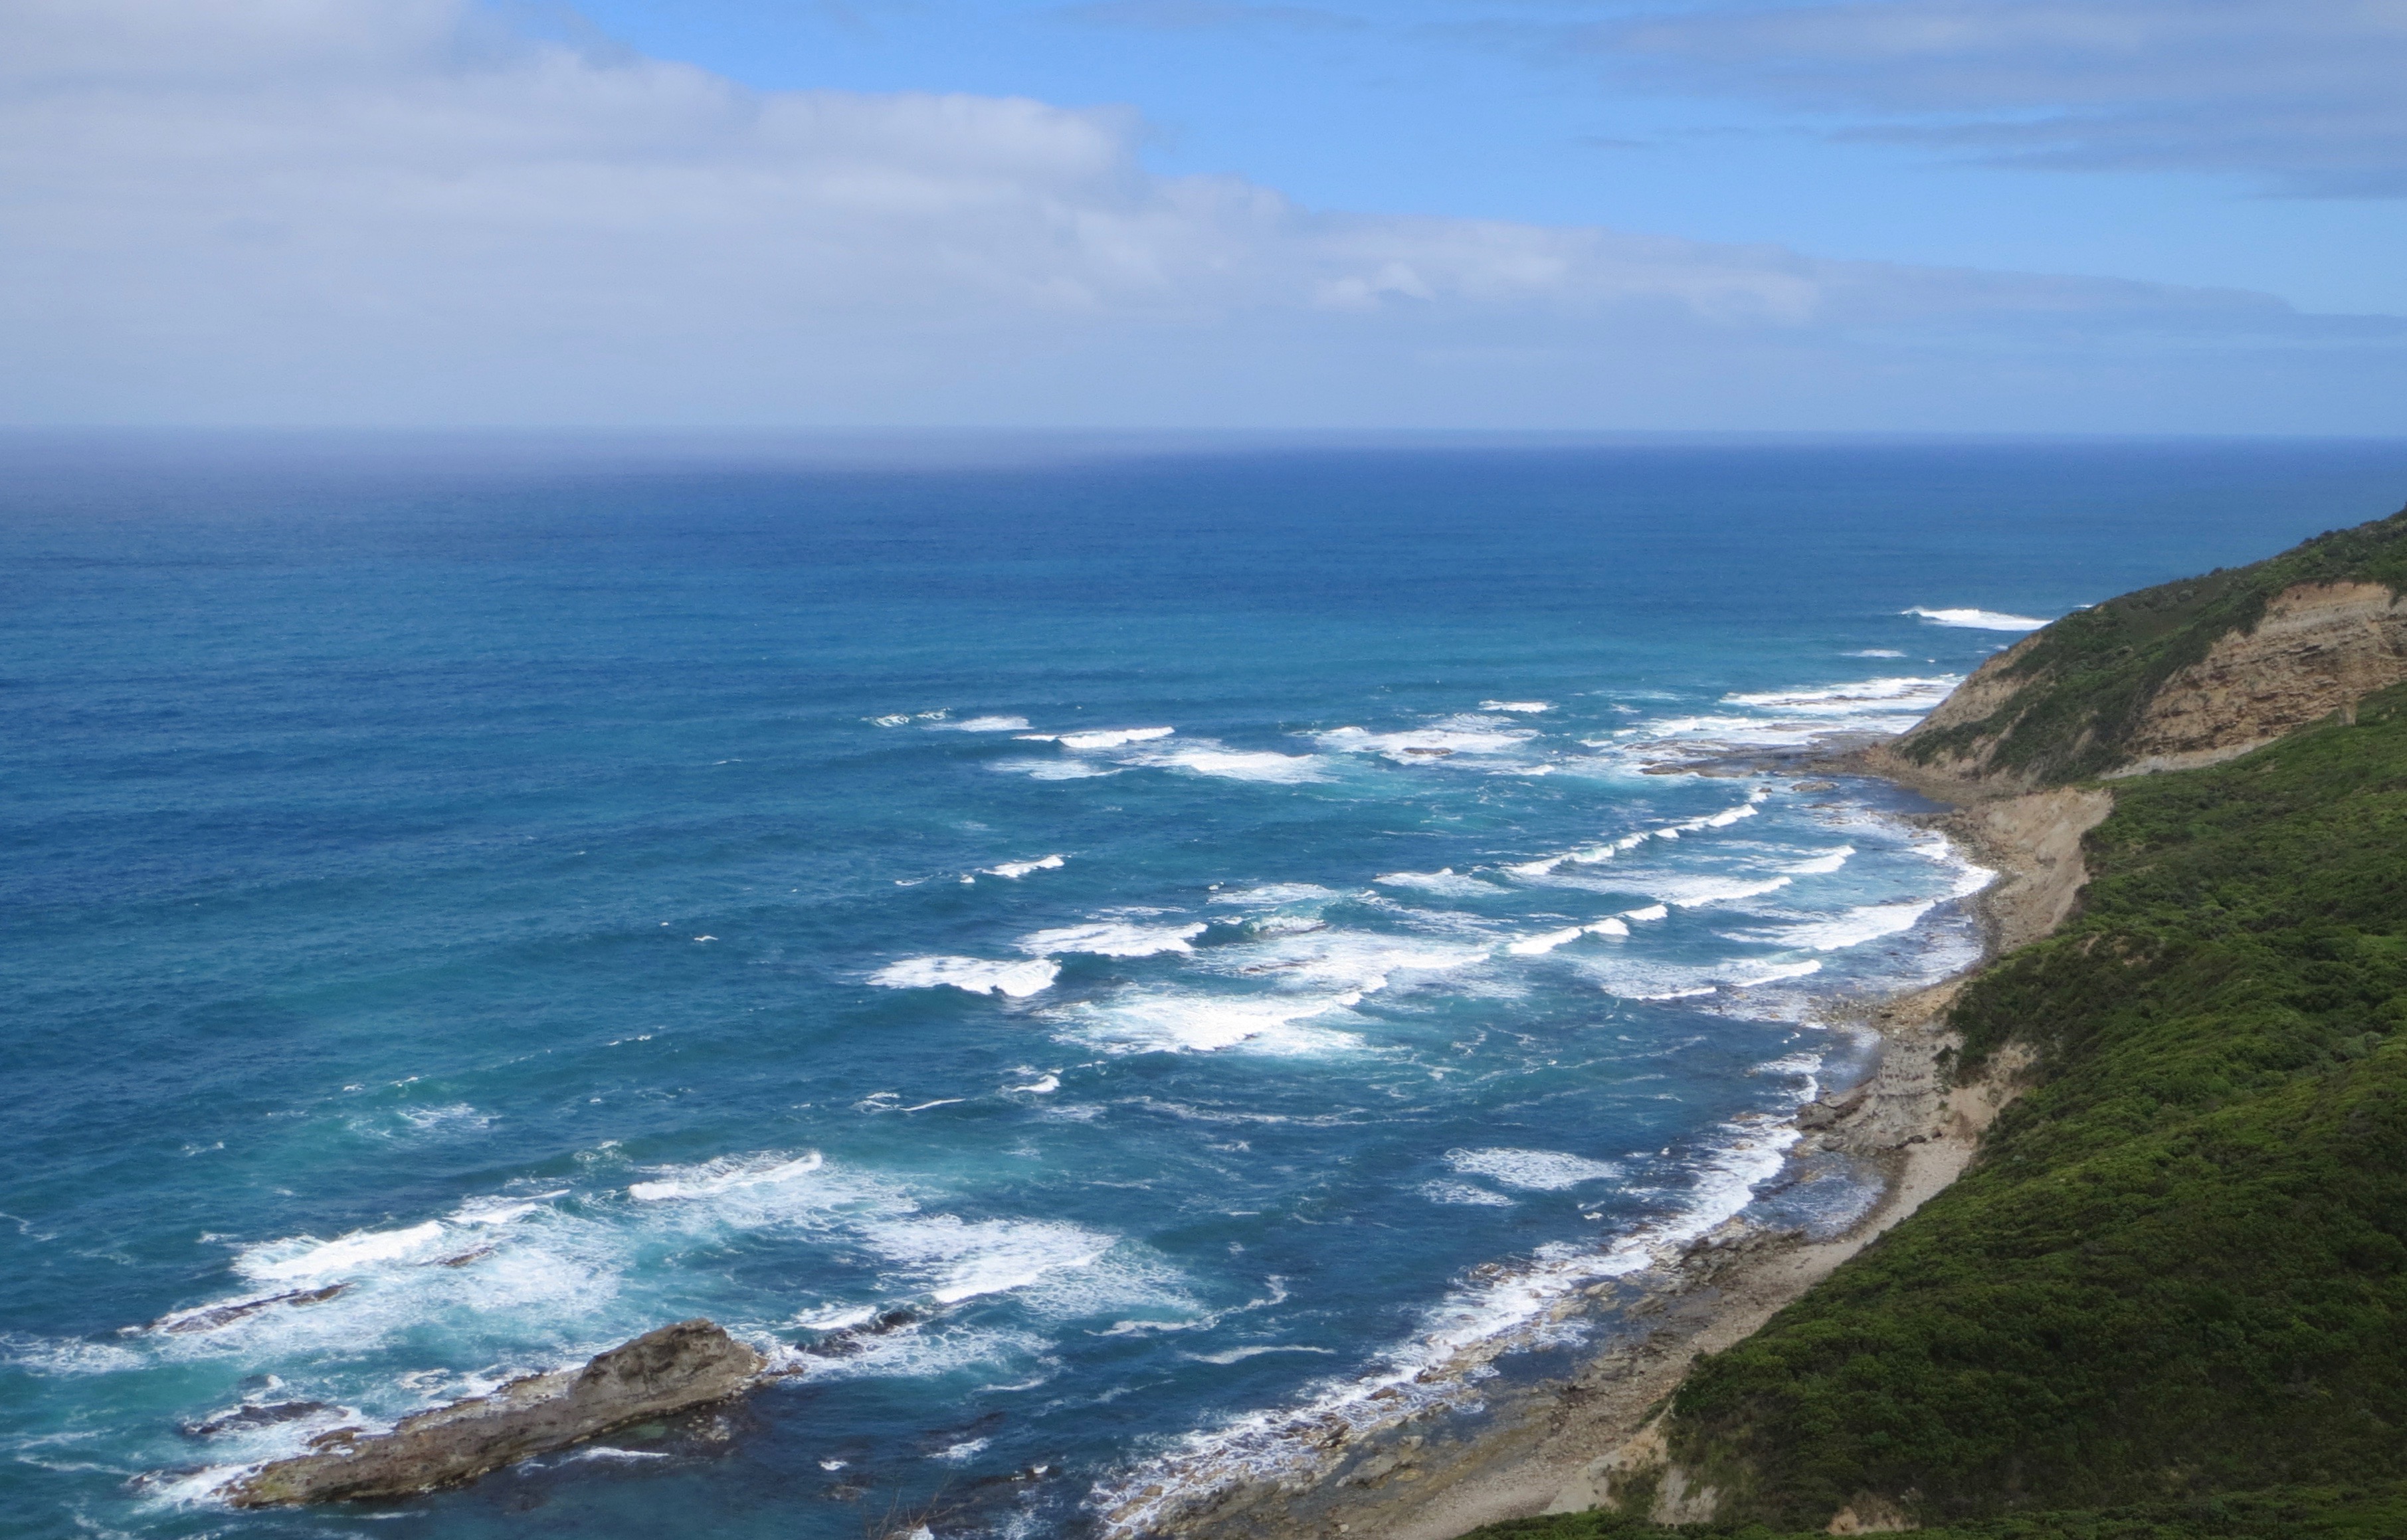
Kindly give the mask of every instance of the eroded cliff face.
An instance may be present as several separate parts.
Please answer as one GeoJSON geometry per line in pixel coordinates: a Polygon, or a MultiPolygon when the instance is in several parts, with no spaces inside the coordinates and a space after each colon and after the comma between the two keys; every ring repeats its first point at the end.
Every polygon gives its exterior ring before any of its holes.
{"type": "MultiPolygon", "coordinates": [[[[2114,763],[2099,772],[2107,778],[2214,763],[2248,752],[2407,677],[2407,598],[2376,582],[2337,582],[2293,585],[2272,597],[2255,626],[2223,634],[2200,660],[2177,669],[2143,698],[2114,763]]],[[[2036,766],[2001,764],[1998,753],[2008,733],[2059,683],[2048,670],[2025,667],[2048,635],[2042,631],[1988,660],[1920,724],[1895,742],[1866,753],[1871,768],[1957,799],[2015,795],[2044,785],[2047,776],[2036,766]]]]}
{"type": "Polygon", "coordinates": [[[2300,727],[2349,708],[2362,697],[2407,677],[2407,603],[2379,583],[2338,583],[2295,586],[2275,596],[2254,632],[2223,636],[2204,660],[2174,674],[2148,703],[2129,763],[2110,774],[2129,775],[2209,764],[2245,753],[2300,727]]]}

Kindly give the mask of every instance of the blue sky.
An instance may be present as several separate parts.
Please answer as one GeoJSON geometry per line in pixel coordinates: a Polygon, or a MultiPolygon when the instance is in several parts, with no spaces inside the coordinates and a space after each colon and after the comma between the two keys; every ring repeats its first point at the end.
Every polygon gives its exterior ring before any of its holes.
{"type": "Polygon", "coordinates": [[[1320,207],[1647,229],[1711,241],[1782,243],[1825,256],[2116,276],[2258,290],[2316,310],[2407,311],[2407,7],[2178,0],[2149,6],[1591,4],[1577,0],[1387,0],[1375,5],[1255,5],[1225,0],[588,0],[570,21],[652,53],[694,62],[760,87],[1024,94],[1064,106],[1132,105],[1146,116],[1147,164],[1167,172],[1234,173],[1320,207]],[[2038,164],[1930,132],[1963,122],[2104,112],[2147,103],[2149,77],[2180,106],[2213,117],[2244,95],[2213,78],[2216,52],[2240,68],[2260,57],[2267,31],[2308,56],[2312,73],[2259,107],[2308,116],[2356,76],[2370,95],[2389,97],[2391,178],[2371,189],[2313,185],[2267,133],[2254,154],[2216,156],[2205,143],[2169,163],[2137,167],[2100,154],[2038,164]],[[1903,27],[1921,16],[2061,11],[2129,27],[2122,47],[2057,44],[2058,80],[2037,79],[2007,100],[1959,83],[1953,95],[1903,100],[1882,77],[1918,74],[1925,61],[1910,56],[1844,58],[1860,75],[1816,93],[1779,89],[1734,37],[1720,59],[1616,44],[1636,24],[1671,18],[1707,46],[1739,21],[1780,11],[1903,27]],[[2372,72],[2344,57],[2371,38],[2387,40],[2372,72]]]}
{"type": "Polygon", "coordinates": [[[2254,433],[2407,434],[2407,0],[0,0],[0,423],[2254,433]]]}

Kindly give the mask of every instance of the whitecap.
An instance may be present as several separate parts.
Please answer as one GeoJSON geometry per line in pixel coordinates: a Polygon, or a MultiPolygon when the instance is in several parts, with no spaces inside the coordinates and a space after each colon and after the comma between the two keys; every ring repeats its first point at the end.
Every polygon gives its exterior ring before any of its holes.
{"type": "Polygon", "coordinates": [[[439,1221],[432,1220],[392,1231],[359,1231],[322,1243],[308,1235],[264,1243],[245,1249],[235,1260],[235,1269],[249,1277],[283,1281],[321,1278],[385,1262],[416,1258],[439,1242],[445,1230],[439,1221]]]}
{"type": "Polygon", "coordinates": [[[1196,1362],[1226,1366],[1256,1357],[1270,1354],[1303,1354],[1336,1356],[1335,1350],[1320,1347],[1302,1345],[1252,1345],[1212,1353],[1188,1353],[1181,1356],[1196,1362]]]}
{"type": "Polygon", "coordinates": [[[1098,764],[1081,760],[1042,760],[1012,759],[992,762],[989,767],[996,772],[1022,774],[1035,780],[1061,780],[1107,777],[1122,773],[1122,767],[1098,764]]]}
{"type": "Polygon", "coordinates": [[[1506,891],[1497,885],[1468,875],[1458,875],[1450,866],[1434,873],[1397,872],[1376,876],[1373,880],[1380,885],[1410,889],[1446,896],[1467,897],[1494,894],[1506,891]]]}
{"type": "Polygon", "coordinates": [[[1545,712],[1552,709],[1551,703],[1540,701],[1506,701],[1488,700],[1480,703],[1480,709],[1485,712],[1527,714],[1545,712]]]}
{"type": "MultiPolygon", "coordinates": [[[[1518,956],[1532,956],[1545,954],[1579,938],[1590,927],[1574,926],[1515,940],[1507,944],[1504,949],[1509,954],[1518,956]]],[[[1621,934],[1627,934],[1626,927],[1620,927],[1621,934]]]]}
{"type": "Polygon", "coordinates": [[[1530,1191],[1564,1191],[1588,1182],[1620,1176],[1620,1166],[1560,1152],[1507,1148],[1449,1149],[1446,1157],[1448,1165],[1459,1174],[1483,1176],[1509,1186],[1530,1191]]]}
{"type": "Polygon", "coordinates": [[[1026,718],[1018,716],[984,715],[955,721],[932,722],[930,729],[968,733],[1020,732],[1031,726],[1026,718]]]}
{"type": "Polygon", "coordinates": [[[1065,1222],[996,1219],[971,1221],[950,1215],[889,1220],[865,1227],[864,1243],[925,1286],[925,1292],[938,1304],[952,1305],[980,1296],[1026,1290],[1058,1270],[1090,1267],[1118,1244],[1118,1237],[1065,1222]]]}
{"type": "Polygon", "coordinates": [[[1794,879],[1786,874],[1772,877],[1730,878],[1706,877],[1652,878],[1647,885],[1655,889],[1659,900],[1673,906],[1686,908],[1739,901],[1762,895],[1788,886],[1794,879]]]}
{"type": "Polygon", "coordinates": [[[1275,752],[1232,750],[1204,739],[1167,750],[1138,754],[1132,762],[1149,767],[1174,769],[1214,777],[1262,783],[1297,784],[1324,779],[1325,776],[1317,755],[1284,755],[1275,752]]]}
{"type": "Polygon", "coordinates": [[[1274,883],[1216,893],[1208,902],[1218,905],[1256,904],[1269,906],[1333,899],[1339,896],[1334,891],[1310,883],[1274,883]]]}
{"type": "Polygon", "coordinates": [[[1942,626],[2007,632],[2033,632],[2050,623],[2044,620],[1969,607],[1931,608],[1914,606],[1900,613],[1918,617],[1942,626]]]}
{"type": "Polygon", "coordinates": [[[1175,735],[1175,728],[1168,726],[1084,731],[1055,735],[1029,734],[1033,741],[1056,741],[1063,748],[1080,751],[1107,749],[1135,743],[1156,740],[1175,735]]]}
{"type": "Polygon", "coordinates": [[[1515,1206],[1515,1200],[1504,1194],[1460,1181],[1433,1180],[1423,1184],[1417,1191],[1424,1197],[1438,1204],[1474,1206],[1515,1206]]]}
{"type": "Polygon", "coordinates": [[[1532,729],[1505,727],[1476,716],[1455,718],[1445,723],[1402,732],[1375,733],[1354,725],[1317,734],[1315,740],[1323,748],[1337,752],[1374,753],[1400,763],[1438,763],[1456,756],[1490,756],[1517,751],[1537,734],[1532,729]]]}
{"type": "Polygon", "coordinates": [[[1048,988],[1059,975],[1059,964],[1046,959],[1007,962],[956,956],[932,956],[902,959],[869,975],[869,983],[893,989],[950,987],[973,993],[994,993],[1020,999],[1048,988]]]}
{"type": "Polygon", "coordinates": [[[1066,857],[1059,854],[1052,854],[1044,857],[1022,862],[1002,863],[994,867],[982,869],[983,874],[1012,879],[1018,879],[1035,871],[1060,869],[1065,864],[1066,857]]]}
{"type": "Polygon", "coordinates": [[[1621,918],[1641,922],[1663,921],[1668,916],[1668,907],[1663,904],[1659,903],[1625,911],[1621,918]]]}
{"type": "Polygon", "coordinates": [[[1897,659],[1906,656],[1901,650],[1887,649],[1865,649],[1845,652],[1843,656],[1871,659],[1897,659]]]}
{"type": "Polygon", "coordinates": [[[825,1162],[818,1151],[809,1151],[798,1157],[776,1154],[722,1157],[692,1166],[655,1168],[658,1179],[632,1183],[627,1191],[632,1198],[646,1203],[707,1198],[743,1190],[783,1184],[820,1171],[825,1162]]]}
{"type": "Polygon", "coordinates": [[[1144,926],[1114,921],[1101,921],[1039,931],[1019,938],[1014,945],[1033,955],[1077,953],[1119,958],[1139,958],[1166,953],[1191,953],[1191,939],[1208,928],[1204,923],[1196,922],[1179,926],[1144,926]]]}
{"type": "Polygon", "coordinates": [[[1793,876],[1827,875],[1837,871],[1857,853],[1854,846],[1841,846],[1811,858],[1782,867],[1783,871],[1793,876]]]}
{"type": "Polygon", "coordinates": [[[1583,927],[1586,933],[1612,937],[1627,937],[1631,933],[1628,925],[1621,918],[1611,917],[1583,927]]]}
{"type": "Polygon", "coordinates": [[[1826,952],[1843,949],[1908,931],[1941,901],[1933,899],[1854,906],[1843,914],[1782,928],[1765,937],[1777,945],[1826,952]]]}
{"type": "Polygon", "coordinates": [[[1269,981],[1286,989],[1340,989],[1355,994],[1386,989],[1393,974],[1446,972],[1483,962],[1492,953],[1489,944],[1448,941],[1317,925],[1308,929],[1269,932],[1245,943],[1214,948],[1199,956],[1197,966],[1217,973],[1269,981]]]}
{"type": "Polygon", "coordinates": [[[1343,1009],[1359,997],[1352,993],[1317,998],[1292,998],[1216,995],[1185,991],[1127,991],[1102,1002],[1081,1002],[1054,1017],[1072,1037],[1109,1053],[1243,1051],[1278,1057],[1310,1057],[1349,1052],[1363,1048],[1362,1039],[1353,1033],[1307,1024],[1312,1019],[1343,1009]]]}

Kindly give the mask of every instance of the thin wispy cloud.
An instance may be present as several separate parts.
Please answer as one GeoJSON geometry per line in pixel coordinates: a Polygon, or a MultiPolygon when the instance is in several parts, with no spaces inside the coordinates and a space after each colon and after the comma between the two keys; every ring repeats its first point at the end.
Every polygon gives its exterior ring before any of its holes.
{"type": "Polygon", "coordinates": [[[2246,173],[2279,192],[2349,196],[2407,196],[2407,7],[2390,0],[1853,0],[1853,4],[1720,5],[1594,23],[1580,31],[1580,45],[1606,63],[1616,80],[1662,90],[1728,93],[1853,121],[1854,130],[2027,164],[2085,169],[2180,170],[2246,173]]]}

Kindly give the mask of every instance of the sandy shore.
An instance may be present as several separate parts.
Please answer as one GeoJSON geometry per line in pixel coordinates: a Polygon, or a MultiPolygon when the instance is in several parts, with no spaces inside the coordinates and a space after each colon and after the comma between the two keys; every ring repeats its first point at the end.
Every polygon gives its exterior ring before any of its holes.
{"type": "MultiPolygon", "coordinates": [[[[1940,1057],[1958,1045],[1943,1022],[1948,1006],[1973,970],[1941,985],[1878,1003],[1860,1020],[1884,1040],[1877,1069],[1861,1086],[1801,1111],[1798,1150],[1840,1153],[1882,1172],[1884,1192],[1845,1233],[1817,1241],[1729,1222],[1629,1282],[1637,1290],[1591,1290],[1602,1346],[1568,1377],[1491,1392],[1475,1422],[1439,1417],[1332,1443],[1310,1477],[1229,1488],[1171,1518],[1106,1526],[1115,1534],[1173,1534],[1203,1540],[1268,1540],[1347,1535],[1390,1540],[1448,1540],[1486,1522],[1593,1506],[1624,1446],[1641,1434],[1700,1354],[1725,1350],[1955,1179],[1973,1160],[1981,1134],[2015,1091],[2022,1062],[2001,1055],[1981,1081],[1947,1089],[1940,1057]]],[[[2078,841],[2112,806],[2103,792],[2056,791],[1971,804],[1932,820],[2001,875],[1980,899],[1989,959],[2048,932],[2069,913],[2084,879],[2078,841]]],[[[1861,760],[1827,767],[1862,773],[1861,760]]]]}

